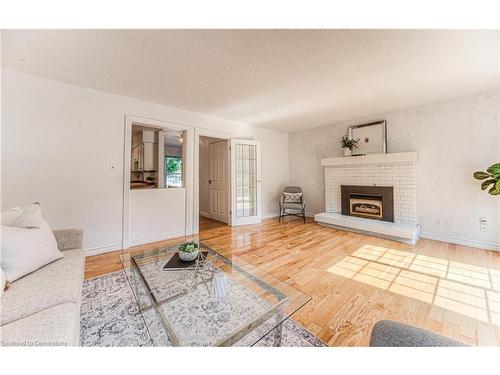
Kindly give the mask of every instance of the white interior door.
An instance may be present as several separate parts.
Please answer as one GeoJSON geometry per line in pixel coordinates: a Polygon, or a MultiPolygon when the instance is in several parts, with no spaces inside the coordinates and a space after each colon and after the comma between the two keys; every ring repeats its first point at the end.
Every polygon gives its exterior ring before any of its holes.
{"type": "Polygon", "coordinates": [[[229,157],[228,140],[212,143],[209,145],[210,155],[210,163],[209,186],[210,216],[214,219],[229,224],[229,165],[228,161],[229,157]]]}
{"type": "Polygon", "coordinates": [[[261,223],[261,192],[260,169],[260,147],[259,142],[247,140],[231,139],[231,225],[235,226],[239,225],[261,223]]]}

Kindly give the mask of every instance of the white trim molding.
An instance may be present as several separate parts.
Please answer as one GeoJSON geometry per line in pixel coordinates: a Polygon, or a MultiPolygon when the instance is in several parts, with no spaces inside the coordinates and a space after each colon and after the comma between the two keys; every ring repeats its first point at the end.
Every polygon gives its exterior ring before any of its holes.
{"type": "Polygon", "coordinates": [[[332,166],[357,165],[366,164],[399,163],[417,162],[418,158],[418,152],[402,152],[400,153],[391,153],[385,154],[381,153],[377,154],[372,154],[360,156],[343,157],[337,158],[329,158],[321,160],[321,167],[332,166]]]}
{"type": "Polygon", "coordinates": [[[500,252],[500,244],[496,244],[491,242],[487,242],[467,239],[453,237],[435,234],[426,232],[421,232],[420,237],[422,238],[440,241],[443,242],[452,243],[464,246],[477,248],[479,249],[496,251],[500,252]]]}
{"type": "MultiPolygon", "coordinates": [[[[176,238],[181,238],[185,236],[183,231],[176,232],[166,233],[158,235],[136,239],[129,240],[129,247],[132,247],[144,244],[166,240],[176,238]]],[[[124,250],[120,243],[114,243],[108,245],[90,248],[84,249],[85,256],[87,257],[106,253],[124,250]]]]}
{"type": "Polygon", "coordinates": [[[150,243],[166,240],[175,238],[180,237],[184,237],[185,235],[184,231],[179,231],[181,232],[174,232],[161,234],[142,238],[130,240],[129,244],[130,244],[131,247],[150,243]]]}
{"type": "Polygon", "coordinates": [[[114,244],[109,244],[107,245],[83,249],[84,252],[86,257],[102,254],[117,251],[123,251],[121,243],[112,243],[114,244]]]}

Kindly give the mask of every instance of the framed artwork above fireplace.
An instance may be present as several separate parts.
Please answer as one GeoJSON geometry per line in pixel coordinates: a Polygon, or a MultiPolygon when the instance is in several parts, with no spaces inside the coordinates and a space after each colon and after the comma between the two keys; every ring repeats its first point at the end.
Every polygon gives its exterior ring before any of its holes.
{"type": "Polygon", "coordinates": [[[385,119],[381,121],[378,121],[352,126],[348,128],[348,135],[350,139],[359,139],[358,147],[352,150],[353,156],[380,153],[387,153],[387,124],[385,119]]]}

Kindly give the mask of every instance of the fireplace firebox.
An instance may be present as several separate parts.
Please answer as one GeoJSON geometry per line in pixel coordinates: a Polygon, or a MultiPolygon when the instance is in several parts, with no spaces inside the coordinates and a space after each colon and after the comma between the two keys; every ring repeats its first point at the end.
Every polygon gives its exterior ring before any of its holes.
{"type": "Polygon", "coordinates": [[[343,215],[355,216],[370,219],[394,222],[394,210],[393,187],[366,186],[341,185],[341,207],[343,215]]]}

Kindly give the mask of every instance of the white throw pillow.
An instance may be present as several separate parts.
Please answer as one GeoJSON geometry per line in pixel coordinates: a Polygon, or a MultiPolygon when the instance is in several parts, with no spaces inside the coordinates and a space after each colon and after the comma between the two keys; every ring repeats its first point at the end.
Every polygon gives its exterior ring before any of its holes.
{"type": "Polygon", "coordinates": [[[12,225],[12,224],[17,217],[23,212],[20,207],[16,207],[14,208],[8,209],[4,211],[2,211],[1,216],[1,225],[8,225],[6,226],[12,225]]]}
{"type": "Polygon", "coordinates": [[[36,203],[27,206],[12,222],[9,226],[19,227],[26,228],[36,228],[49,227],[48,223],[43,219],[40,207],[40,205],[36,203]]]}
{"type": "Polygon", "coordinates": [[[1,231],[1,253],[0,264],[8,282],[12,282],[42,267],[47,264],[63,257],[63,254],[57,249],[57,243],[50,227],[46,221],[42,217],[39,205],[33,205],[26,208],[20,216],[13,221],[12,226],[2,226],[1,231]]]}

